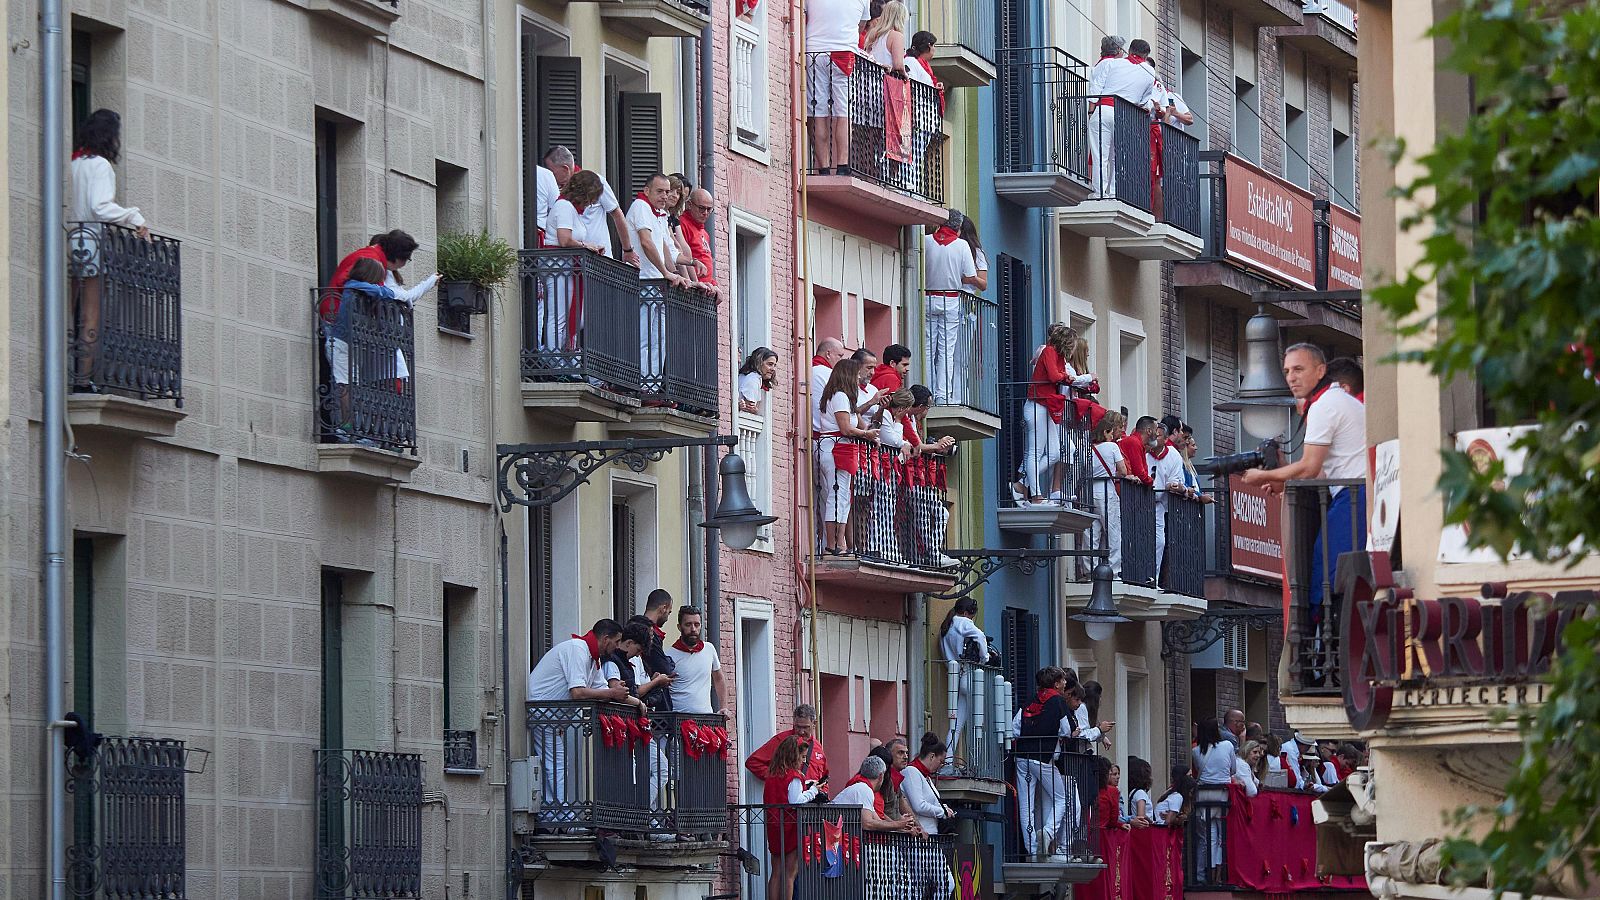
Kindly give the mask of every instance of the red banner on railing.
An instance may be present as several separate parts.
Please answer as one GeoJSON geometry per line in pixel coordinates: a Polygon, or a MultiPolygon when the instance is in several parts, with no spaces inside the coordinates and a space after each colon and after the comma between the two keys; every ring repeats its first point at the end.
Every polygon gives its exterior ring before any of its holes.
{"type": "Polygon", "coordinates": [[[1151,827],[1130,830],[1108,829],[1101,831],[1099,853],[1106,867],[1096,878],[1074,890],[1076,900],[1181,900],[1184,896],[1184,828],[1151,827]]]}
{"type": "Polygon", "coordinates": [[[1226,857],[1229,883],[1240,889],[1271,894],[1289,894],[1314,891],[1366,891],[1366,879],[1352,876],[1320,876],[1317,871],[1317,835],[1311,809],[1313,797],[1308,794],[1276,790],[1263,790],[1255,797],[1247,797],[1236,784],[1231,790],[1231,805],[1226,824],[1226,857]]]}
{"type": "Polygon", "coordinates": [[[1306,290],[1315,290],[1313,195],[1233,155],[1225,156],[1223,171],[1226,188],[1226,253],[1229,258],[1306,290]]]}
{"type": "Polygon", "coordinates": [[[1337,205],[1329,205],[1328,290],[1359,290],[1363,287],[1360,250],[1360,215],[1337,205]]]}
{"type": "Polygon", "coordinates": [[[1234,572],[1280,581],[1283,573],[1282,494],[1269,494],[1263,488],[1246,485],[1238,475],[1229,478],[1230,561],[1234,572]]]}

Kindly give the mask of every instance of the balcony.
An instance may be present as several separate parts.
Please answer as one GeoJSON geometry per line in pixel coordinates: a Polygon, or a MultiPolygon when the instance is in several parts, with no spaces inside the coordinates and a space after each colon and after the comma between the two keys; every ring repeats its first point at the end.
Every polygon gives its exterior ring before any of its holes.
{"type": "Polygon", "coordinates": [[[944,41],[935,45],[932,65],[936,76],[947,88],[988,87],[996,76],[995,56],[996,43],[994,7],[986,3],[963,2],[959,0],[943,0],[933,6],[931,19],[925,26],[944,41]]]}
{"type": "Polygon", "coordinates": [[[1320,479],[1288,482],[1285,493],[1288,541],[1285,552],[1289,599],[1285,653],[1289,655],[1289,694],[1299,697],[1340,697],[1343,682],[1339,664],[1340,620],[1343,603],[1333,590],[1340,546],[1357,551],[1365,550],[1365,505],[1343,497],[1335,508],[1337,494],[1357,489],[1364,491],[1365,481],[1320,479]]]}
{"type": "Polygon", "coordinates": [[[616,432],[642,437],[702,437],[714,434],[717,424],[718,390],[722,373],[718,370],[717,337],[717,307],[713,297],[696,289],[676,287],[662,279],[638,282],[639,325],[643,349],[639,390],[642,405],[627,422],[612,426],[616,432]]]}
{"type": "Polygon", "coordinates": [[[1013,884],[1052,885],[1059,883],[1083,884],[1093,880],[1107,869],[1101,855],[1102,823],[1098,822],[1096,757],[1081,739],[1016,737],[1011,741],[1007,763],[1013,790],[1007,804],[1004,879],[1008,887],[1013,884]]]}
{"type": "Polygon", "coordinates": [[[294,0],[297,4],[340,25],[370,36],[387,36],[391,26],[400,16],[399,0],[294,0]]]}
{"type": "Polygon", "coordinates": [[[711,18],[708,4],[700,0],[607,0],[596,4],[603,22],[618,32],[642,39],[653,37],[684,38],[698,38],[711,18]]]}
{"type": "Polygon", "coordinates": [[[418,465],[417,444],[413,310],[405,304],[353,289],[314,288],[311,294],[317,322],[318,379],[314,401],[319,470],[359,480],[387,483],[404,482],[418,465]]]}
{"type": "Polygon", "coordinates": [[[99,740],[84,752],[74,748],[66,751],[67,788],[72,812],[71,838],[66,850],[68,887],[74,897],[185,897],[186,849],[185,763],[187,750],[181,740],[95,736],[99,740]]]}
{"type": "MultiPolygon", "coordinates": [[[[1116,576],[1112,584],[1119,613],[1134,621],[1164,621],[1196,618],[1205,612],[1204,576],[1206,571],[1204,507],[1200,501],[1167,493],[1163,543],[1159,557],[1157,551],[1157,516],[1161,514],[1156,491],[1137,482],[1096,479],[1093,483],[1093,508],[1104,511],[1116,503],[1115,528],[1121,536],[1107,542],[1098,521],[1087,539],[1080,538],[1081,548],[1107,547],[1116,576]]],[[[1087,606],[1091,592],[1090,572],[1095,560],[1083,558],[1070,574],[1062,596],[1069,607],[1087,606]]]]}
{"type": "Polygon", "coordinates": [[[445,729],[444,734],[444,767],[447,774],[482,774],[483,770],[479,763],[477,739],[477,732],[469,730],[445,729]]]}
{"type": "Polygon", "coordinates": [[[734,870],[739,884],[729,896],[751,898],[775,896],[775,873],[794,872],[793,900],[858,900],[865,897],[948,897],[955,893],[955,835],[924,836],[869,830],[862,825],[862,807],[825,804],[802,805],[745,805],[729,807],[729,830],[736,842],[735,854],[744,864],[734,870]]]}
{"type": "Polygon", "coordinates": [[[1060,423],[1053,422],[1041,406],[1026,398],[1027,383],[1002,384],[1002,427],[997,436],[997,453],[1000,464],[996,517],[999,528],[1016,533],[1054,535],[1079,534],[1090,528],[1096,517],[1090,497],[1090,446],[1087,420],[1075,417],[1070,404],[1060,423]]]}
{"type": "Polygon", "coordinates": [[[995,193],[1018,205],[1026,207],[1069,207],[1086,200],[1090,193],[1087,129],[1087,65],[1056,47],[1001,49],[999,58],[999,129],[995,179],[995,193]]]}
{"type": "Polygon", "coordinates": [[[316,749],[316,839],[315,896],[319,898],[369,897],[422,897],[422,810],[424,779],[421,755],[358,750],[316,749]]]}
{"type": "Polygon", "coordinates": [[[1180,262],[1174,269],[1173,284],[1181,300],[1207,301],[1251,313],[1259,301],[1289,329],[1307,329],[1299,339],[1314,341],[1359,354],[1361,277],[1360,215],[1332,204],[1237,157],[1215,150],[1197,154],[1206,169],[1200,176],[1201,190],[1209,194],[1210,216],[1204,224],[1206,252],[1194,262],[1180,262]]]}
{"type": "Polygon", "coordinates": [[[1246,22],[1262,27],[1278,27],[1299,25],[1302,21],[1302,0],[1219,0],[1219,8],[1232,10],[1241,22],[1246,22]]]}
{"type": "MultiPolygon", "coordinates": [[[[1319,868],[1341,855],[1331,847],[1319,846],[1328,840],[1339,844],[1339,827],[1332,825],[1318,827],[1311,812],[1315,794],[1275,788],[1263,788],[1253,797],[1247,797],[1239,786],[1199,786],[1182,836],[1183,882],[1185,891],[1250,895],[1333,895],[1344,891],[1352,896],[1367,896],[1368,890],[1364,876],[1319,875],[1319,868]]],[[[1355,843],[1356,859],[1362,844],[1355,843]]]]}
{"type": "Polygon", "coordinates": [[[1328,65],[1350,75],[1357,74],[1357,34],[1355,14],[1352,8],[1339,0],[1307,0],[1303,7],[1303,23],[1298,26],[1278,30],[1277,35],[1282,44],[1303,50],[1311,59],[1328,65]]]}
{"type": "Polygon", "coordinates": [[[968,291],[928,293],[924,299],[925,336],[918,371],[924,373],[934,398],[927,417],[927,427],[931,435],[953,437],[959,441],[992,438],[1000,429],[998,394],[998,307],[994,302],[968,291]]]}
{"type": "Polygon", "coordinates": [[[945,208],[944,135],[941,97],[933,87],[899,76],[867,58],[855,55],[852,73],[844,76],[826,52],[807,53],[807,111],[812,120],[806,187],[812,202],[821,202],[849,215],[892,226],[942,224],[949,217],[945,208]],[[834,146],[818,147],[816,137],[825,131],[829,120],[848,120],[848,147],[836,158],[834,146]]]}
{"type": "Polygon", "coordinates": [[[584,250],[540,249],[519,251],[523,315],[521,378],[524,407],[542,415],[571,422],[626,422],[640,407],[640,281],[637,270],[625,264],[584,250]]]}
{"type": "Polygon", "coordinates": [[[184,416],[182,394],[181,262],[179,241],[156,235],[145,241],[131,228],[95,222],[74,222],[67,225],[67,271],[72,301],[69,328],[70,383],[69,422],[76,428],[96,429],[136,436],[171,436],[184,416]]]}
{"type": "Polygon", "coordinates": [[[1013,690],[999,668],[967,662],[929,660],[928,665],[928,713],[937,733],[954,736],[948,766],[936,774],[940,794],[947,802],[986,805],[998,802],[1006,796],[1005,754],[1013,712],[1013,690]],[[969,698],[972,712],[968,721],[958,724],[957,709],[961,696],[969,698]]]}
{"type": "Polygon", "coordinates": [[[522,843],[537,849],[552,862],[583,863],[599,861],[598,833],[604,831],[615,836],[619,862],[685,866],[713,863],[726,846],[728,765],[732,754],[723,716],[668,713],[642,717],[631,706],[609,703],[558,701],[527,703],[529,747],[538,761],[536,783],[522,785],[534,796],[518,799],[535,811],[522,831],[522,843]]]}
{"type": "Polygon", "coordinates": [[[1152,147],[1151,115],[1120,96],[1089,97],[1088,134],[1104,134],[1108,162],[1093,158],[1095,145],[1091,139],[1090,194],[1083,202],[1056,213],[1060,226],[1081,235],[1106,238],[1107,248],[1138,259],[1194,259],[1204,249],[1199,233],[1199,195],[1198,140],[1180,129],[1162,124],[1160,154],[1163,174],[1156,180],[1151,163],[1158,148],[1152,147]]]}
{"type": "Polygon", "coordinates": [[[902,463],[897,449],[854,438],[841,438],[832,452],[842,478],[834,485],[818,484],[818,503],[824,509],[848,510],[846,529],[849,551],[843,555],[816,555],[813,576],[818,583],[895,594],[944,591],[956,584],[955,561],[944,554],[949,513],[944,503],[948,463],[942,456],[921,456],[902,463]],[[844,475],[849,459],[857,460],[854,475],[844,475]]]}

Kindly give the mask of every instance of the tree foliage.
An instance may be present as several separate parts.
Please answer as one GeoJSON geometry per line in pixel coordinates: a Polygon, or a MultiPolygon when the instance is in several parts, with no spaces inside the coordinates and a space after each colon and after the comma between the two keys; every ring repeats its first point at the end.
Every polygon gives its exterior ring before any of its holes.
{"type": "MultiPolygon", "coordinates": [[[[1446,452],[1442,480],[1447,522],[1467,524],[1472,545],[1574,563],[1600,544],[1600,393],[1593,350],[1600,350],[1600,221],[1595,214],[1600,176],[1600,4],[1544,0],[1464,0],[1433,32],[1451,47],[1446,66],[1470,77],[1475,113],[1416,159],[1422,175],[1398,191],[1419,210],[1400,225],[1425,232],[1422,258],[1415,268],[1372,294],[1408,335],[1434,337],[1425,349],[1400,355],[1446,378],[1474,377],[1501,423],[1525,422],[1539,426],[1517,442],[1527,455],[1520,474],[1508,478],[1500,461],[1480,471],[1453,449],[1446,452]],[[1431,315],[1420,302],[1430,287],[1438,292],[1431,315]]],[[[1553,663],[1547,704],[1518,722],[1524,741],[1522,761],[1500,806],[1465,813],[1489,816],[1490,831],[1480,840],[1456,839],[1446,848],[1457,878],[1473,882],[1485,877],[1497,892],[1549,890],[1551,874],[1563,870],[1584,879],[1600,843],[1600,629],[1592,612],[1568,628],[1565,652],[1553,663]]]]}

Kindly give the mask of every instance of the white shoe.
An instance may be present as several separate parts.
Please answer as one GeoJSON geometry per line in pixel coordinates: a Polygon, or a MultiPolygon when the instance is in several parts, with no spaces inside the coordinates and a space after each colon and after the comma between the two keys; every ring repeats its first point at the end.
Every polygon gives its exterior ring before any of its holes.
{"type": "Polygon", "coordinates": [[[937,566],[941,568],[951,568],[960,565],[960,561],[940,553],[936,560],[937,566]]]}
{"type": "Polygon", "coordinates": [[[1074,861],[1069,855],[1062,853],[1055,853],[1050,855],[1047,859],[1048,863],[1059,865],[1066,865],[1074,861]]]}

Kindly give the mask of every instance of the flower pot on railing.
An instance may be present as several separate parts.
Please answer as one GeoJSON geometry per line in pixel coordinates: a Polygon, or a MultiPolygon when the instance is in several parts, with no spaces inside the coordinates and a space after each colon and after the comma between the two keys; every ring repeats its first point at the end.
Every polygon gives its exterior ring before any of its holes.
{"type": "Polygon", "coordinates": [[[483,314],[487,312],[489,300],[492,290],[470,281],[458,280],[440,280],[439,285],[440,302],[448,308],[467,314],[483,314]]]}
{"type": "Polygon", "coordinates": [[[517,251],[509,243],[486,232],[442,235],[438,243],[438,259],[440,302],[444,308],[471,315],[487,313],[490,296],[513,275],[518,265],[517,251]]]}

